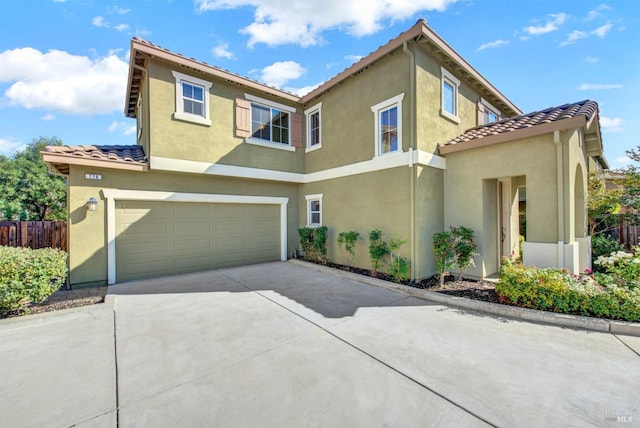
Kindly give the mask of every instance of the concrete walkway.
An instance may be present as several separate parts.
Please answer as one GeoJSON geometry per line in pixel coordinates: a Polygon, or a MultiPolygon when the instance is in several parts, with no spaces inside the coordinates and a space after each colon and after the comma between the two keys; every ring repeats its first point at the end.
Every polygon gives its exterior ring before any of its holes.
{"type": "Polygon", "coordinates": [[[0,427],[56,427],[295,426],[528,426],[640,426],[640,337],[574,330],[503,319],[455,309],[299,265],[278,262],[111,286],[106,304],[0,322],[0,427]]]}

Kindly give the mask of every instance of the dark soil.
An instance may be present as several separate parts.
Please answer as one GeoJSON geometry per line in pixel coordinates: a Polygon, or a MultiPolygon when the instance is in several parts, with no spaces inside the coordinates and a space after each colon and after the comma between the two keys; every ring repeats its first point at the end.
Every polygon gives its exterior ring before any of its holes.
{"type": "Polygon", "coordinates": [[[96,287],[74,289],[68,290],[64,289],[55,292],[43,302],[39,304],[31,304],[21,310],[2,315],[0,313],[0,318],[6,318],[47,312],[77,307],[103,303],[107,290],[106,286],[96,287]]]}
{"type": "MultiPolygon", "coordinates": [[[[454,276],[450,275],[445,278],[444,286],[440,287],[438,274],[433,276],[419,281],[418,282],[405,280],[401,284],[429,291],[460,297],[495,303],[499,303],[499,299],[495,291],[495,284],[485,281],[479,281],[468,279],[457,280],[454,276]]],[[[353,267],[329,262],[325,264],[330,267],[381,279],[392,282],[396,282],[391,276],[385,273],[376,272],[366,269],[353,267]]],[[[312,260],[306,260],[313,263],[318,263],[312,260]]]]}

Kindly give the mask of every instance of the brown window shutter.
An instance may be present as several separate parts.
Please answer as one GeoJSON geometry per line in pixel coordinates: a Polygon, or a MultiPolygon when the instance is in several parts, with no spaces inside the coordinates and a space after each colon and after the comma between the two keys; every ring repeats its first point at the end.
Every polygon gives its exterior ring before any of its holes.
{"type": "Polygon", "coordinates": [[[235,135],[238,137],[246,138],[251,135],[250,112],[251,105],[249,101],[241,98],[236,98],[236,128],[235,135]]]}
{"type": "Polygon", "coordinates": [[[298,148],[303,148],[302,129],[302,115],[298,113],[291,113],[291,146],[298,148]]]}

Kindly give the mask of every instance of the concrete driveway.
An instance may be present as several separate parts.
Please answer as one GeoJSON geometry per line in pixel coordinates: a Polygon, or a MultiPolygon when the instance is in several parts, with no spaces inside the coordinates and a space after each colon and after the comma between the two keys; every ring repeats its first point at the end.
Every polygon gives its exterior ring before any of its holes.
{"type": "Polygon", "coordinates": [[[281,262],[127,283],[110,287],[107,304],[0,322],[0,427],[60,427],[293,426],[367,426],[640,426],[640,337],[620,336],[526,323],[463,311],[294,264],[281,262]]]}

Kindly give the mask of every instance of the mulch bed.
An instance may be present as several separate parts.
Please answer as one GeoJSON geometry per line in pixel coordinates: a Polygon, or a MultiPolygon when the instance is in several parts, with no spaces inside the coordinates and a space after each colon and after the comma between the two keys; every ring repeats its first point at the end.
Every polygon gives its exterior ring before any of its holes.
{"type": "Polygon", "coordinates": [[[93,287],[67,290],[65,289],[54,292],[50,297],[40,304],[32,304],[21,310],[8,313],[0,316],[0,318],[6,318],[47,312],[77,307],[103,303],[107,290],[105,285],[100,287],[93,287]]]}
{"type": "MultiPolygon", "coordinates": [[[[400,282],[404,285],[439,293],[460,297],[495,303],[500,303],[497,293],[495,291],[495,284],[490,282],[467,279],[458,280],[453,275],[448,275],[445,279],[444,286],[440,287],[438,274],[416,282],[407,280],[400,282]]],[[[395,282],[391,276],[385,273],[375,273],[371,270],[354,267],[350,267],[343,265],[329,262],[325,265],[334,268],[385,280],[395,282]]],[[[319,263],[312,260],[304,260],[313,263],[319,263]]]]}

